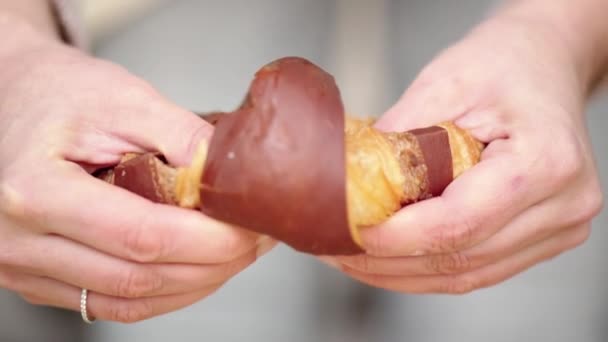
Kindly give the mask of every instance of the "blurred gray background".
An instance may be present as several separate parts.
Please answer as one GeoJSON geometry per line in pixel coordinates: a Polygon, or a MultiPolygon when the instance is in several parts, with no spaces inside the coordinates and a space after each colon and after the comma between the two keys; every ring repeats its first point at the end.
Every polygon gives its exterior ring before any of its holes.
{"type": "MultiPolygon", "coordinates": [[[[608,217],[605,210],[595,221],[592,237],[584,246],[538,266],[498,286],[458,297],[400,295],[359,285],[307,256],[279,247],[237,277],[212,297],[183,310],[134,325],[100,323],[85,327],[77,314],[27,306],[9,292],[0,291],[0,341],[149,341],[325,341],[329,342],[366,341],[608,341],[608,272],[607,231],[608,217]]],[[[231,109],[239,103],[256,69],[271,60],[287,55],[303,56],[326,68],[335,75],[350,113],[379,114],[394,102],[425,64],[438,52],[457,39],[488,12],[495,1],[471,0],[391,0],[228,0],[218,1],[176,0],[167,2],[157,1],[144,15],[128,20],[97,38],[93,53],[122,65],[151,83],[165,95],[182,106],[196,110],[231,109]]],[[[606,194],[608,175],[607,137],[604,132],[608,127],[608,97],[595,98],[589,108],[589,124],[606,194]]]]}

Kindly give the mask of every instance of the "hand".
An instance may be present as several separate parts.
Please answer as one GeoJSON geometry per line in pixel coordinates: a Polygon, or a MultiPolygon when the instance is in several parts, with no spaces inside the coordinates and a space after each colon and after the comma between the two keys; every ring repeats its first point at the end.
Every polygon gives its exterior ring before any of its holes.
{"type": "Polygon", "coordinates": [[[34,48],[1,56],[0,85],[0,240],[0,286],[17,292],[31,303],[78,310],[81,288],[90,289],[88,311],[94,318],[123,322],[134,322],[184,307],[209,295],[271,247],[274,242],[214,221],[196,211],[156,204],[97,179],[90,174],[94,170],[117,162],[125,152],[160,151],[175,165],[187,165],[200,140],[208,138],[212,130],[203,120],[165,100],[146,84],[115,65],[88,57],[79,52],[55,43],[38,41],[34,48]]]}
{"type": "Polygon", "coordinates": [[[440,55],[427,67],[399,101],[377,122],[380,129],[399,131],[426,126],[449,120],[470,131],[475,137],[488,144],[480,163],[455,180],[441,196],[405,207],[384,224],[363,230],[363,241],[367,254],[350,257],[321,258],[354,278],[373,286],[407,293],[465,293],[501,282],[540,262],[580,245],[590,235],[590,222],[602,206],[602,195],[583,113],[588,88],[556,36],[517,21],[495,20],[481,26],[463,40],[440,55]]]}

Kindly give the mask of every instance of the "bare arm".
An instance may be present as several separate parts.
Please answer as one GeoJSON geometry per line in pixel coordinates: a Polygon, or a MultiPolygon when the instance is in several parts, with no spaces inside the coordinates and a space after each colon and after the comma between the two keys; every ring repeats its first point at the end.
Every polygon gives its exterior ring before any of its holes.
{"type": "Polygon", "coordinates": [[[522,21],[536,26],[541,30],[551,31],[550,35],[560,40],[573,59],[582,83],[588,90],[592,90],[597,83],[608,71],[608,20],[605,19],[608,12],[608,2],[604,0],[582,0],[578,1],[558,0],[516,0],[506,2],[504,8],[500,10],[493,20],[522,21]]]}
{"type": "MultiPolygon", "coordinates": [[[[50,1],[34,0],[23,0],[19,1],[9,0],[0,0],[0,22],[3,26],[7,24],[19,22],[24,25],[28,25],[42,35],[54,39],[60,39],[60,33],[53,7],[50,1]]],[[[4,28],[0,35],[9,35],[14,31],[4,28]]]]}

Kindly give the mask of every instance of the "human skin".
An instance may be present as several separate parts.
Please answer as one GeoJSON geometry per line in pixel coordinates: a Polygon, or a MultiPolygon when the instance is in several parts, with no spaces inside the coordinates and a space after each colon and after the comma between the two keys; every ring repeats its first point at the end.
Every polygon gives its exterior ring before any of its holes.
{"type": "Polygon", "coordinates": [[[196,211],[156,204],[93,177],[90,173],[97,169],[117,162],[127,152],[160,151],[175,165],[187,165],[200,141],[209,138],[212,128],[195,115],[166,100],[149,85],[117,66],[91,57],[60,42],[52,17],[44,1],[16,1],[0,0],[0,134],[0,283],[0,287],[14,291],[33,304],[79,310],[81,288],[89,289],[88,311],[90,316],[98,319],[131,323],[185,307],[211,294],[273,246],[274,241],[216,222],[196,211]]]}
{"type": "Polygon", "coordinates": [[[453,182],[441,196],[405,207],[385,223],[361,231],[366,254],[346,257],[321,257],[323,261],[339,269],[353,278],[372,286],[407,293],[436,293],[461,294],[497,284],[527,269],[584,243],[590,234],[590,221],[602,210],[603,198],[585,121],[584,108],[589,96],[605,73],[608,60],[608,23],[605,19],[608,3],[602,0],[565,1],[535,0],[509,2],[461,40],[437,56],[422,72],[400,99],[378,120],[377,127],[389,131],[399,131],[451,120],[480,140],[488,144],[479,163],[453,182]]]}

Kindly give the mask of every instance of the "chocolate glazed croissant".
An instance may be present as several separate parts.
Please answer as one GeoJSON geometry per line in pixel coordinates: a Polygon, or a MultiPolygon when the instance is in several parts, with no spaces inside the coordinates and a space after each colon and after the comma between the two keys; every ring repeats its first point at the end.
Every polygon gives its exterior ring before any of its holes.
{"type": "Polygon", "coordinates": [[[190,166],[183,168],[171,167],[162,156],[154,153],[126,155],[119,164],[98,174],[104,180],[156,202],[200,210],[208,216],[230,224],[271,236],[302,252],[318,255],[348,255],[362,252],[358,230],[383,222],[405,205],[440,195],[451,181],[478,162],[484,146],[465,131],[450,123],[399,133],[380,132],[373,127],[371,121],[346,118],[339,90],[332,76],[314,64],[302,58],[288,57],[270,63],[257,72],[244,101],[236,111],[202,116],[216,128],[209,144],[202,143],[190,166]]]}

